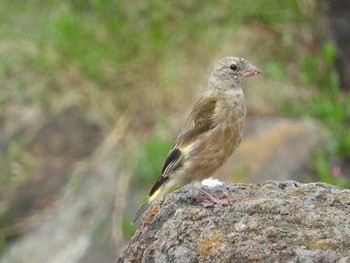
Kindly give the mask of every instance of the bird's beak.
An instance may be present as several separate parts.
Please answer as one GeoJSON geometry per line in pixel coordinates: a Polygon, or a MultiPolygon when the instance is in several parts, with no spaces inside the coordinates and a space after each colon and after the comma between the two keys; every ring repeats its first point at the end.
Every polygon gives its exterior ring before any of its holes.
{"type": "Polygon", "coordinates": [[[247,64],[249,65],[245,68],[244,72],[243,77],[246,78],[256,75],[263,72],[261,71],[263,70],[261,70],[255,66],[251,64],[247,64]]]}

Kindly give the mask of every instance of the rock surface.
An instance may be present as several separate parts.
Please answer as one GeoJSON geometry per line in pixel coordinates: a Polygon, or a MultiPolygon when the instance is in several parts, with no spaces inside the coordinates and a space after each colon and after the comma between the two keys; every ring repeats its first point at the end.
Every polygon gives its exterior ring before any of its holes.
{"type": "Polygon", "coordinates": [[[301,184],[294,181],[269,181],[262,185],[252,184],[224,185],[211,188],[212,192],[219,194],[225,191],[229,192],[236,200],[231,206],[222,207],[204,208],[191,198],[199,193],[189,185],[178,190],[166,197],[162,204],[155,204],[144,217],[142,224],[116,262],[277,262],[350,262],[349,250],[350,246],[350,190],[346,190],[322,183],[301,184]]]}
{"type": "MultiPolygon", "coordinates": [[[[114,129],[89,158],[76,163],[71,175],[69,182],[65,185],[59,200],[51,206],[25,221],[24,233],[9,244],[0,256],[0,263],[12,263],[33,262],[37,263],[48,262],[52,263],[75,262],[93,263],[98,262],[112,262],[117,255],[115,247],[121,247],[124,242],[122,234],[122,214],[125,204],[125,197],[131,175],[131,169],[123,169],[118,161],[120,151],[128,149],[121,141],[127,128],[127,118],[120,118],[114,129]],[[117,228],[115,232],[113,227],[117,228]]],[[[125,158],[125,165],[132,161],[125,158]]],[[[46,186],[38,184],[36,189],[46,186]]],[[[126,166],[132,168],[132,164],[126,166]]]]}

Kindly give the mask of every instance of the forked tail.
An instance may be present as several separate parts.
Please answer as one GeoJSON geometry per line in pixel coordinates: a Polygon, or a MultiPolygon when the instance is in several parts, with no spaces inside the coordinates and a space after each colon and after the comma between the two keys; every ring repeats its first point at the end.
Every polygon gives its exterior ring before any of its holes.
{"type": "Polygon", "coordinates": [[[147,200],[138,210],[135,215],[133,219],[132,224],[134,224],[138,219],[147,209],[153,202],[158,196],[162,191],[162,188],[160,188],[150,196],[147,200]]]}

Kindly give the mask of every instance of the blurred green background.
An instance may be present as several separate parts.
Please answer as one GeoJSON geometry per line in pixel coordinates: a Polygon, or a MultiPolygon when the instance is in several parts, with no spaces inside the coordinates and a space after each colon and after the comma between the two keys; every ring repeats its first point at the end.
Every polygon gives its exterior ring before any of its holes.
{"type": "MultiPolygon", "coordinates": [[[[195,99],[205,88],[208,75],[214,62],[224,56],[233,55],[246,57],[265,72],[247,85],[248,116],[280,116],[297,119],[306,117],[316,119],[324,125],[331,135],[326,150],[317,152],[313,159],[309,180],[322,181],[345,187],[349,187],[350,133],[350,95],[340,87],[339,75],[335,68],[337,48],[332,39],[323,34],[323,16],[319,11],[320,2],[311,0],[211,1],[188,0],[170,1],[122,1],[92,0],[10,1],[0,0],[0,79],[1,83],[0,112],[1,133],[0,138],[0,197],[0,249],[4,251],[10,243],[26,231],[13,227],[28,216],[54,206],[52,200],[59,199],[61,189],[71,178],[76,163],[87,160],[115,128],[120,119],[124,118],[125,127],[120,139],[115,162],[124,169],[130,169],[133,175],[131,183],[137,190],[133,194],[136,205],[142,200],[158,176],[165,157],[182,126],[186,115],[195,99]]],[[[124,234],[129,237],[135,229],[129,225],[130,217],[124,217],[124,234]]]]}

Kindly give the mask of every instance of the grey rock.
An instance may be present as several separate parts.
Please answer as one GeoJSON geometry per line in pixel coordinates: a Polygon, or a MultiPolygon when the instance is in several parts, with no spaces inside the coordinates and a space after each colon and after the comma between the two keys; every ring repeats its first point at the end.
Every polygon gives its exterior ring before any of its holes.
{"type": "Polygon", "coordinates": [[[116,262],[283,262],[349,262],[350,234],[350,191],[323,183],[300,184],[294,181],[268,181],[264,184],[244,184],[232,185],[226,184],[210,188],[213,193],[219,194],[225,191],[231,194],[236,200],[228,207],[216,206],[209,208],[204,208],[192,197],[198,195],[198,191],[189,184],[156,203],[144,217],[141,227],[135,234],[116,262]]]}
{"type": "Polygon", "coordinates": [[[117,254],[115,247],[120,247],[124,244],[122,232],[117,230],[122,229],[122,214],[125,204],[125,198],[131,174],[132,163],[125,158],[125,162],[130,162],[130,169],[123,169],[117,161],[119,157],[117,149],[121,152],[126,149],[120,141],[123,136],[127,126],[124,118],[121,118],[111,133],[89,158],[84,161],[77,163],[69,181],[65,186],[65,190],[61,197],[51,208],[39,213],[29,221],[31,227],[26,227],[26,231],[12,242],[8,244],[0,257],[0,263],[12,263],[33,262],[37,263],[48,262],[52,263],[75,262],[93,263],[98,262],[110,262],[114,260],[117,254]],[[115,232],[113,227],[117,228],[115,232]]]}

